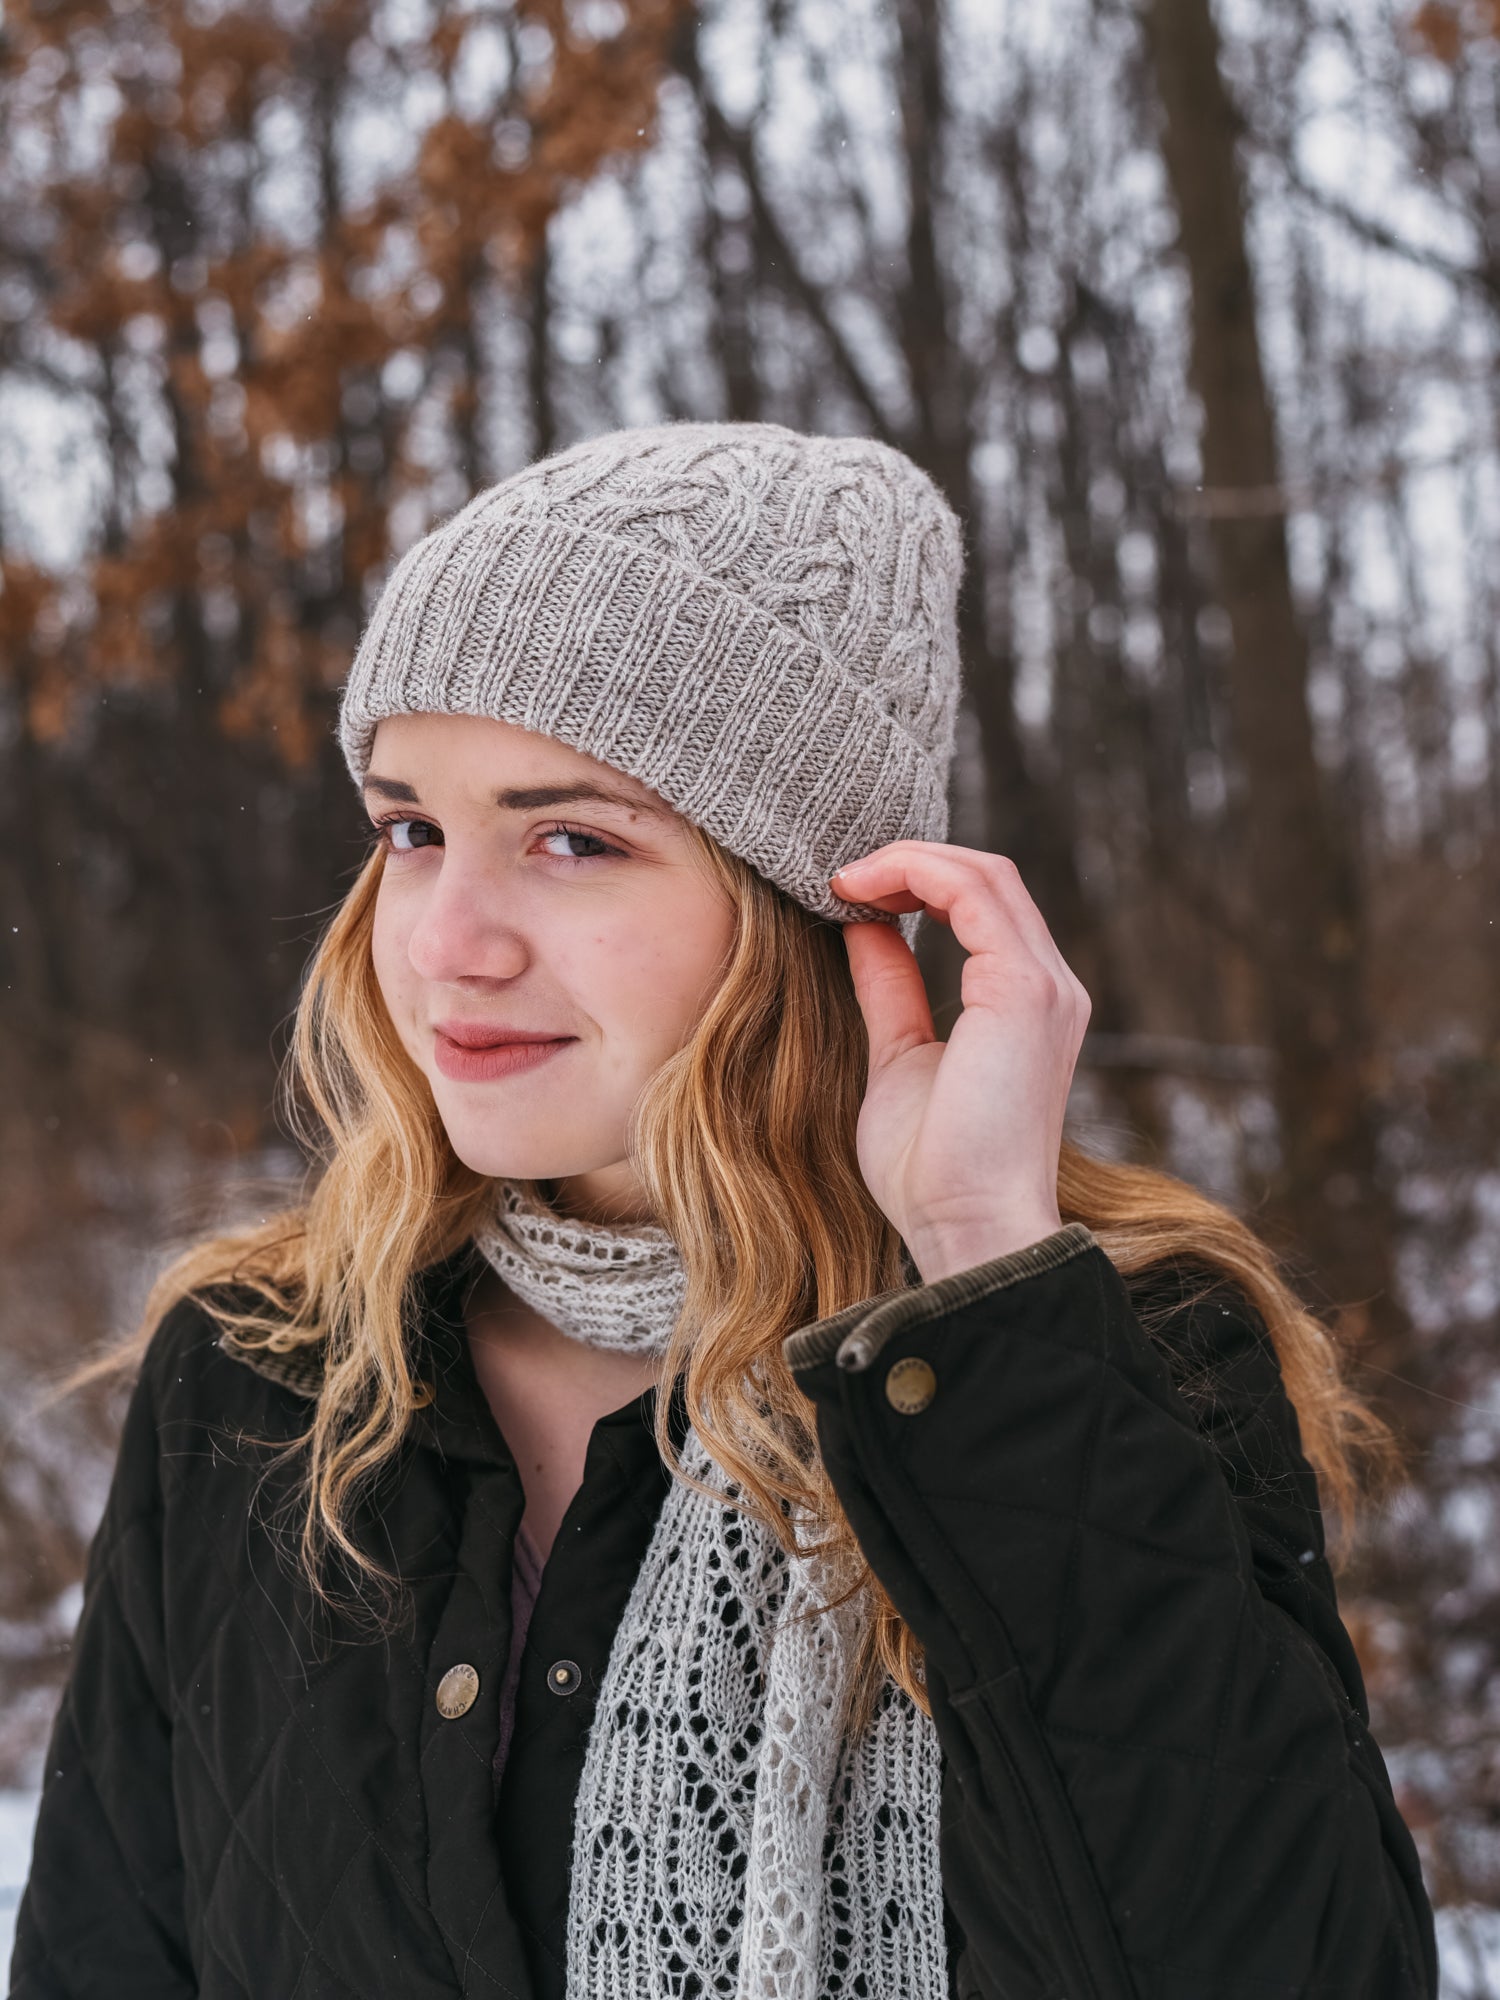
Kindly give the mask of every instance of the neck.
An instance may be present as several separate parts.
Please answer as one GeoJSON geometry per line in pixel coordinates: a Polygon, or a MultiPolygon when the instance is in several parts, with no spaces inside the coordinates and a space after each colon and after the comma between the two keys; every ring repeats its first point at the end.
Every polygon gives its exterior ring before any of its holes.
{"type": "MultiPolygon", "coordinates": [[[[522,1366],[536,1375],[565,1384],[572,1395],[581,1391],[609,1410],[660,1380],[660,1354],[611,1351],[590,1346],[562,1334],[553,1323],[509,1288],[493,1268],[487,1268],[470,1291],[465,1310],[466,1331],[477,1348],[503,1350],[510,1358],[523,1357],[522,1366]]],[[[476,1354],[476,1363],[484,1380],[489,1363],[476,1354]]]]}
{"type": "Polygon", "coordinates": [[[549,1205],[559,1213],[583,1221],[620,1227],[649,1222],[652,1218],[645,1190],[632,1164],[624,1161],[540,1185],[549,1189],[549,1205]]]}
{"type": "Polygon", "coordinates": [[[475,1375],[519,1471],[525,1496],[524,1524],[543,1561],[547,1559],[568,1508],[583,1479],[589,1444],[596,1422],[659,1386],[659,1356],[602,1350],[566,1337],[533,1308],[507,1290],[496,1273],[488,1270],[468,1301],[466,1323],[475,1375]]]}

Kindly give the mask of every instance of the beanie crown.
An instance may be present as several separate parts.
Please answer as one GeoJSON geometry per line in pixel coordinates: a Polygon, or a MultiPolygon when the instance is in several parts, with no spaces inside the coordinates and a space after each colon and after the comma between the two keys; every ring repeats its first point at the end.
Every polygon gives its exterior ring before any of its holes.
{"type": "Polygon", "coordinates": [[[838,866],[895,837],[942,838],[958,688],[956,599],[963,558],[959,522],[933,482],[903,453],[872,439],[808,436],[771,424],[674,423],[605,433],[537,462],[478,495],[410,548],[393,570],[362,636],[342,699],[338,731],[351,775],[362,783],[377,722],[395,712],[434,711],[491,716],[556,738],[635,777],[809,908],[840,920],[858,912],[832,895],[826,879],[838,866]]]}

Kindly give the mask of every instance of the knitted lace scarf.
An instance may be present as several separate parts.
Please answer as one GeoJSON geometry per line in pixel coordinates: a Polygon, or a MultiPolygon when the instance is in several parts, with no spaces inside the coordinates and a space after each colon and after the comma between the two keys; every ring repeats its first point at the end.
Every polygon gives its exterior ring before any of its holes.
{"type": "MultiPolygon", "coordinates": [[[[767,1526],[673,1479],[614,1638],[589,1737],[575,1808],[567,1944],[567,2000],[711,2000],[946,2000],[950,1993],[938,1840],[942,1764],[934,1725],[892,1679],[885,1680],[868,1726],[857,1735],[843,1728],[855,1647],[867,1608],[864,1596],[803,1619],[827,1595],[809,1558],[787,1556],[767,1526]]],[[[571,1336],[599,1346],[663,1351],[686,1292],[680,1260],[663,1230],[589,1227],[559,1217],[505,1186],[496,1212],[474,1241],[512,1289],[571,1336]]],[[[681,1456],[684,1470],[733,1502],[740,1489],[721,1472],[690,1426],[681,1456]]]]}

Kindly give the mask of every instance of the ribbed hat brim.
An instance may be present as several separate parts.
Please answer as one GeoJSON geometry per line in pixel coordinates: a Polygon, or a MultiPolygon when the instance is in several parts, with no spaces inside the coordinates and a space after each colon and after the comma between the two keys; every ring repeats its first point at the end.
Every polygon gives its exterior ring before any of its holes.
{"type": "Polygon", "coordinates": [[[463,516],[416,544],[396,566],[361,640],[344,692],[338,730],[351,775],[363,781],[378,721],[394,713],[434,711],[490,717],[557,739],[634,777],[808,908],[841,922],[858,912],[828,890],[834,869],[893,838],[943,839],[948,811],[931,756],[879,702],[879,688],[857,684],[819,647],[743,595],[653,549],[560,520],[491,515],[477,521],[463,516]]]}

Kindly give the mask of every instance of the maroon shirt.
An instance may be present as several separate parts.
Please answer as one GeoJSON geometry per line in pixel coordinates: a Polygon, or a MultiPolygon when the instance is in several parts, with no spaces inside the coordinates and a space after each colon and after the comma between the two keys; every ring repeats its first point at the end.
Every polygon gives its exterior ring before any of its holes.
{"type": "Polygon", "coordinates": [[[501,1779],[514,1727],[516,1698],[523,1651],[534,1605],[540,1588],[545,1563],[523,1521],[518,1525],[513,1546],[511,1589],[512,1630],[507,1668],[500,1692],[500,1734],[494,1761],[496,1783],[501,1779]]]}

